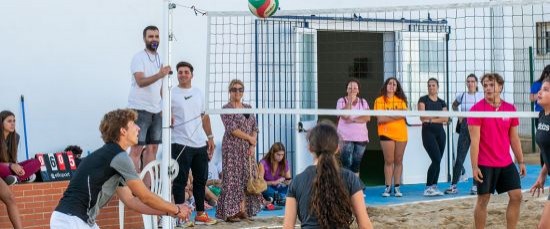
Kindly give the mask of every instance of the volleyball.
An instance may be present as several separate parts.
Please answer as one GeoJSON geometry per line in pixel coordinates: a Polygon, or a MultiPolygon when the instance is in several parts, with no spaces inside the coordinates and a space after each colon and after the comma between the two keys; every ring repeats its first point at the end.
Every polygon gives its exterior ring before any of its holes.
{"type": "Polygon", "coordinates": [[[248,0],[249,4],[248,5],[251,12],[256,16],[260,18],[266,18],[272,16],[277,10],[279,5],[278,0],[248,0]]]}

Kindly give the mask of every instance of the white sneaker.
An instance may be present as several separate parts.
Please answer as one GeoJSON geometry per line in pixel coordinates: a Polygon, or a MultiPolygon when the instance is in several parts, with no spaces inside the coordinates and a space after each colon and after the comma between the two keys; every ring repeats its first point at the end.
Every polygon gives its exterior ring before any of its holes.
{"type": "Polygon", "coordinates": [[[23,181],[23,182],[28,183],[34,182],[36,179],[36,174],[33,174],[24,180],[23,181]]]}
{"type": "Polygon", "coordinates": [[[432,189],[437,196],[441,196],[445,194],[439,190],[436,185],[432,185],[432,189]]]}
{"type": "Polygon", "coordinates": [[[402,197],[403,195],[400,191],[400,187],[394,187],[394,196],[397,197],[402,197]]]}
{"type": "Polygon", "coordinates": [[[434,189],[433,186],[428,186],[425,188],[424,195],[425,196],[429,197],[436,196],[438,195],[434,189]]]}
{"type": "Polygon", "coordinates": [[[443,192],[446,194],[458,194],[458,190],[456,186],[457,185],[451,185],[448,189],[443,192]]]}
{"type": "Polygon", "coordinates": [[[383,193],[382,194],[383,197],[388,197],[390,196],[391,188],[392,187],[386,187],[383,193]]]}

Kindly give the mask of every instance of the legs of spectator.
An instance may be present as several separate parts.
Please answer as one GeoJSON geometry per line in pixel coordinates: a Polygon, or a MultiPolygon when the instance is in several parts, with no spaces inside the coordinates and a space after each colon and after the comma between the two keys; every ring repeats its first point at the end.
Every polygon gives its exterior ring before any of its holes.
{"type": "Polygon", "coordinates": [[[385,184],[386,186],[390,186],[392,185],[392,181],[394,170],[394,156],[396,142],[394,141],[385,140],[380,142],[383,153],[384,159],[384,166],[385,184]]]}
{"type": "Polygon", "coordinates": [[[522,198],[522,194],[520,189],[516,189],[508,192],[509,198],[506,214],[507,228],[516,228],[519,219],[520,213],[520,206],[522,198]]]}
{"type": "Polygon", "coordinates": [[[394,163],[394,169],[393,173],[394,179],[394,183],[396,186],[400,185],[403,167],[403,163],[402,165],[406,144],[407,146],[407,142],[395,142],[394,163]]]}
{"type": "Polygon", "coordinates": [[[340,159],[342,167],[347,169],[351,169],[352,162],[352,158],[354,147],[354,143],[345,141],[343,144],[340,156],[340,159]]]}
{"type": "Polygon", "coordinates": [[[180,169],[178,174],[173,182],[172,189],[172,193],[174,197],[175,204],[183,204],[185,201],[185,186],[186,188],[189,172],[190,163],[191,159],[188,158],[189,154],[186,149],[182,153],[183,145],[173,143],[171,147],[172,147],[172,159],[176,159],[181,152],[181,154],[177,160],[180,169]]]}
{"type": "Polygon", "coordinates": [[[208,201],[210,205],[215,206],[217,205],[218,200],[218,196],[217,196],[207,187],[205,187],[205,199],[208,201]]]}
{"type": "Polygon", "coordinates": [[[453,171],[452,184],[457,184],[460,177],[464,168],[463,165],[469,149],[471,140],[469,135],[468,128],[466,121],[465,119],[461,124],[460,132],[457,144],[457,154],[454,166],[453,167],[453,171]]]}
{"type": "Polygon", "coordinates": [[[262,194],[264,198],[264,199],[269,200],[269,198],[272,198],[272,200],[274,199],[274,195],[276,191],[275,187],[274,187],[271,185],[267,185],[267,189],[262,194]]]}
{"type": "Polygon", "coordinates": [[[439,147],[436,141],[436,136],[434,135],[429,127],[422,127],[422,139],[423,145],[429,156],[431,160],[431,163],[428,169],[427,174],[426,186],[429,187],[437,183],[437,178],[435,178],[439,176],[440,165],[441,159],[439,147]]]}
{"type": "Polygon", "coordinates": [[[193,156],[191,164],[191,168],[193,176],[193,194],[196,201],[196,209],[198,214],[204,212],[205,189],[208,176],[208,162],[207,147],[203,147],[201,148],[191,148],[193,152],[192,151],[193,156]]]}
{"type": "Polygon", "coordinates": [[[129,155],[133,162],[137,172],[140,173],[142,168],[141,165],[141,155],[146,149],[144,145],[137,145],[131,147],[129,155]]]}
{"type": "Polygon", "coordinates": [[[353,150],[352,163],[350,169],[353,172],[358,176],[359,176],[359,172],[361,163],[366,147],[366,145],[356,142],[354,142],[353,145],[354,146],[353,150]]]}
{"type": "Polygon", "coordinates": [[[490,194],[482,194],[477,196],[477,199],[474,212],[474,218],[475,228],[477,229],[481,229],[485,227],[487,215],[487,206],[490,199],[490,194]]]}
{"type": "Polygon", "coordinates": [[[28,178],[37,172],[40,168],[40,163],[38,159],[30,159],[19,163],[18,164],[22,166],[25,172],[26,173],[22,176],[18,176],[19,181],[22,181],[28,178]]]}
{"type": "Polygon", "coordinates": [[[15,201],[13,194],[6,183],[1,178],[0,181],[0,199],[6,206],[8,214],[8,216],[12,224],[15,229],[22,229],[22,222],[20,216],[20,214],[15,201]]]}
{"type": "Polygon", "coordinates": [[[0,177],[4,179],[6,177],[10,175],[14,175],[13,174],[11,170],[7,164],[1,163],[0,164],[0,177]]]}

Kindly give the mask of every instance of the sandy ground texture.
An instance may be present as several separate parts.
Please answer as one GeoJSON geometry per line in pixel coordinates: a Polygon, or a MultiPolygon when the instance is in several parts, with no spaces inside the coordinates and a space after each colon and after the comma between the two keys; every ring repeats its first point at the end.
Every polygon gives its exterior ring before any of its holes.
{"type": "MultiPolygon", "coordinates": [[[[407,204],[396,206],[385,206],[369,207],[368,212],[375,228],[469,228],[473,228],[473,211],[475,204],[476,198],[474,196],[457,199],[418,203],[407,204]]],[[[536,228],[538,224],[548,193],[548,189],[546,189],[544,194],[537,198],[532,196],[528,193],[524,193],[521,208],[520,219],[518,224],[518,228],[536,228]]],[[[487,228],[506,228],[506,223],[505,216],[508,199],[506,194],[492,196],[488,208],[487,228]]],[[[253,221],[245,221],[237,223],[232,223],[220,222],[216,225],[210,226],[197,225],[193,228],[281,228],[283,217],[273,217],[271,218],[257,218],[253,221]]],[[[525,160],[533,164],[539,163],[538,154],[526,154],[525,160]]],[[[358,228],[355,224],[351,228],[358,228]]]]}
{"type": "MultiPolygon", "coordinates": [[[[473,210],[475,203],[475,197],[468,197],[468,198],[409,204],[397,206],[381,207],[369,207],[368,212],[375,228],[473,228],[473,210]]],[[[548,194],[546,189],[545,195],[538,198],[533,197],[528,193],[524,193],[524,197],[522,202],[520,219],[518,224],[518,228],[535,228],[538,224],[542,211],[543,206],[546,200],[548,194]]],[[[488,209],[487,228],[506,228],[505,214],[508,198],[506,194],[492,196],[488,209]]],[[[274,217],[272,218],[257,218],[253,221],[245,221],[237,223],[232,223],[220,222],[216,225],[210,226],[197,225],[193,228],[281,228],[283,217],[274,217]]],[[[351,228],[358,228],[355,224],[351,228]]]]}

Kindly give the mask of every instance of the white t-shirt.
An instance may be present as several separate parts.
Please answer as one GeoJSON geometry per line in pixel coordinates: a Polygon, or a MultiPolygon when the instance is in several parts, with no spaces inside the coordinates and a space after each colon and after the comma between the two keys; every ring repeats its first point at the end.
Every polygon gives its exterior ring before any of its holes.
{"type": "Polygon", "coordinates": [[[469,111],[473,105],[480,101],[484,98],[484,94],[481,92],[476,92],[471,94],[467,92],[456,93],[456,101],[460,103],[459,107],[461,112],[462,111],[469,111]]]}
{"type": "Polygon", "coordinates": [[[172,106],[172,113],[174,120],[172,132],[172,142],[178,144],[185,145],[196,148],[205,146],[208,139],[202,125],[202,119],[201,115],[205,110],[205,104],[203,94],[199,89],[195,88],[185,89],[177,86],[172,88],[171,96],[172,106]]]}
{"type": "Polygon", "coordinates": [[[222,161],[214,163],[215,162],[210,162],[208,166],[208,180],[218,180],[220,179],[219,174],[221,174],[222,170],[222,161]]]}
{"type": "Polygon", "coordinates": [[[134,55],[131,64],[131,82],[130,91],[128,99],[128,107],[134,109],[147,111],[151,113],[158,113],[162,111],[161,102],[161,96],[162,80],[158,80],[152,84],[141,89],[135,80],[134,73],[139,72],[143,72],[145,77],[149,77],[159,72],[162,62],[159,54],[155,55],[149,54],[144,50],[143,50],[134,55]]]}

